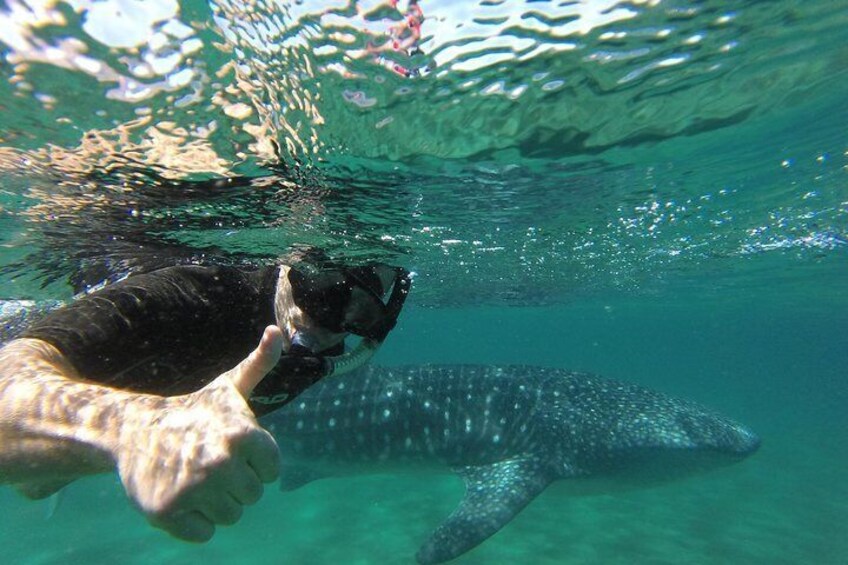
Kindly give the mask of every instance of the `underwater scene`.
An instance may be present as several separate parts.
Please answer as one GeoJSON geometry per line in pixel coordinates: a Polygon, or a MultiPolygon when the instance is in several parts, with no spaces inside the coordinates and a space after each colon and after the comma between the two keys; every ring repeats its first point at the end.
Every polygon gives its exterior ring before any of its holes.
{"type": "Polygon", "coordinates": [[[220,527],[208,544],[188,544],[152,527],[132,504],[115,472],[79,479],[44,500],[28,500],[9,485],[0,486],[0,563],[512,564],[848,564],[848,137],[848,4],[830,1],[402,0],[1,0],[0,5],[0,310],[4,340],[14,336],[37,314],[139,272],[175,265],[267,266],[318,253],[338,264],[386,263],[410,270],[413,286],[395,328],[365,369],[325,380],[262,420],[282,451],[282,477],[232,526],[220,527]]]}

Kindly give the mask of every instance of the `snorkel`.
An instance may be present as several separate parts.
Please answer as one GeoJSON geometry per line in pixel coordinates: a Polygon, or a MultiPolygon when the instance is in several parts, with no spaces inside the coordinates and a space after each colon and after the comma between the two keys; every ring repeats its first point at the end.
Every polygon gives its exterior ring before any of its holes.
{"type": "Polygon", "coordinates": [[[391,295],[388,301],[384,306],[378,296],[378,301],[383,308],[383,314],[379,322],[362,333],[363,337],[359,344],[352,350],[341,355],[324,357],[324,361],[327,368],[325,376],[332,377],[348,373],[362,366],[369,361],[378,350],[389,333],[394,327],[410,290],[411,282],[411,274],[408,270],[397,267],[391,295]]]}
{"type": "Polygon", "coordinates": [[[325,377],[333,377],[342,375],[357,369],[367,363],[380,347],[381,343],[368,338],[363,338],[357,346],[350,351],[337,356],[332,356],[324,357],[324,361],[326,368],[325,377]]]}

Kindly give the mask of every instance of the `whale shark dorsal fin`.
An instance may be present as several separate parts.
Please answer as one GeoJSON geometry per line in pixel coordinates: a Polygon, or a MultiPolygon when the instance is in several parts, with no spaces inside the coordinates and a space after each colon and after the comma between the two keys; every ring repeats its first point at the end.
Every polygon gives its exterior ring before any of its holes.
{"type": "Polygon", "coordinates": [[[548,469],[536,458],[527,457],[508,460],[482,466],[467,466],[454,469],[465,481],[466,493],[458,508],[437,528],[417,553],[418,562],[427,565],[453,559],[479,544],[502,528],[545,488],[553,479],[548,469]]]}

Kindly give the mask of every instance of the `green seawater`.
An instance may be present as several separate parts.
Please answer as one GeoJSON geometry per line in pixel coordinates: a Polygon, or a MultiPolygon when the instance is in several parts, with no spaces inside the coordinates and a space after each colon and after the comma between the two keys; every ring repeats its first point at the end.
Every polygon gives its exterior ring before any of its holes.
{"type": "MultiPolygon", "coordinates": [[[[37,9],[38,3],[0,3],[0,285],[3,299],[68,299],[80,288],[142,268],[187,261],[259,264],[315,248],[340,261],[387,260],[415,271],[414,289],[398,326],[374,360],[378,363],[516,363],[569,368],[635,382],[705,404],[749,425],[764,443],[750,459],[711,473],[650,489],[577,497],[554,483],[505,528],[455,563],[839,564],[848,562],[848,206],[848,8],[837,2],[427,2],[418,53],[388,52],[386,58],[421,73],[407,78],[367,53],[399,19],[399,11],[362,2],[182,2],[88,3],[77,0],[37,9]]],[[[463,495],[457,476],[423,472],[327,478],[286,494],[269,485],[262,500],[205,546],[180,543],[151,528],[129,503],[113,475],[82,479],[66,488],[56,509],[0,487],[0,563],[130,563],[405,564],[463,495]]]]}
{"type": "MultiPolygon", "coordinates": [[[[844,471],[848,436],[845,424],[846,315],[833,312],[798,312],[751,297],[744,306],[701,303],[694,297],[671,307],[662,299],[597,302],[570,307],[536,308],[409,309],[378,362],[526,362],[591,370],[612,377],[629,379],[700,401],[743,420],[763,437],[763,448],[750,459],[710,474],[652,489],[578,498],[554,484],[503,530],[456,563],[841,563],[848,554],[844,471]]],[[[29,503],[7,489],[3,491],[3,553],[14,563],[234,563],[409,563],[428,533],[454,508],[462,494],[462,482],[453,475],[423,474],[374,475],[321,480],[288,494],[269,487],[261,502],[248,510],[239,525],[221,529],[209,545],[196,546],[174,541],[155,531],[129,507],[116,479],[103,476],[70,486],[54,516],[45,519],[48,502],[29,503]]]]}

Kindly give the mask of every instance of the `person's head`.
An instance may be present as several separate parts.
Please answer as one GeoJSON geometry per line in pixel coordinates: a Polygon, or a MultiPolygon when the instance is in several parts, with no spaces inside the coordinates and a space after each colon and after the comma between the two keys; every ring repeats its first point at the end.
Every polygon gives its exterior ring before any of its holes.
{"type": "Polygon", "coordinates": [[[381,264],[373,264],[362,267],[345,267],[317,268],[309,265],[281,266],[275,301],[275,314],[277,323],[284,332],[286,352],[319,354],[337,346],[351,333],[381,342],[393,326],[408,288],[408,272],[381,264]],[[392,299],[387,305],[383,299],[393,286],[392,299]],[[393,304],[395,295],[400,296],[400,304],[393,304]]]}

